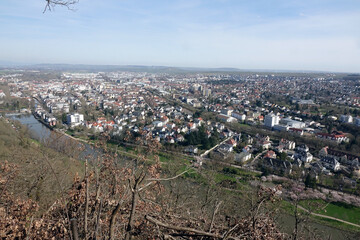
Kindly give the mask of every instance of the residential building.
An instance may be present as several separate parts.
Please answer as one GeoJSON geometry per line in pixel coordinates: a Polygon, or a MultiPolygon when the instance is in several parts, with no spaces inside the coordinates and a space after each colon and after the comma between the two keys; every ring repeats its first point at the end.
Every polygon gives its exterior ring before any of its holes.
{"type": "Polygon", "coordinates": [[[74,114],[68,114],[67,117],[67,124],[71,126],[72,127],[80,125],[84,123],[84,116],[85,115],[76,113],[74,114]]]}
{"type": "Polygon", "coordinates": [[[274,114],[270,114],[265,116],[264,125],[268,127],[272,127],[279,124],[280,119],[279,116],[278,116],[274,114]]]}
{"type": "Polygon", "coordinates": [[[242,114],[238,112],[233,112],[232,111],[231,116],[241,121],[245,121],[246,117],[246,115],[244,114],[242,114]]]}
{"type": "Polygon", "coordinates": [[[235,161],[239,163],[244,163],[249,160],[251,159],[252,155],[251,153],[247,152],[242,152],[238,154],[235,154],[235,161]]]}
{"type": "Polygon", "coordinates": [[[330,170],[335,172],[339,170],[340,170],[340,163],[333,157],[325,157],[321,159],[321,162],[324,167],[330,170]]]}
{"type": "Polygon", "coordinates": [[[352,123],[353,121],[353,117],[350,115],[341,115],[340,118],[340,122],[347,123],[352,123]]]}
{"type": "Polygon", "coordinates": [[[356,117],[358,118],[355,118],[354,124],[358,126],[360,126],[360,117],[356,117]]]}

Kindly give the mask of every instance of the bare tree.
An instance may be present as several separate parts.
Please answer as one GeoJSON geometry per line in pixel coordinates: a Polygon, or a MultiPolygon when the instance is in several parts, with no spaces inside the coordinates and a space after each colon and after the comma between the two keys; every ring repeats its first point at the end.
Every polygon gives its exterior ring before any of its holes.
{"type": "Polygon", "coordinates": [[[48,11],[52,11],[55,7],[56,6],[61,6],[66,7],[70,10],[74,10],[73,6],[79,2],[79,0],[45,0],[46,2],[46,4],[43,13],[45,13],[48,9],[48,11]]]}

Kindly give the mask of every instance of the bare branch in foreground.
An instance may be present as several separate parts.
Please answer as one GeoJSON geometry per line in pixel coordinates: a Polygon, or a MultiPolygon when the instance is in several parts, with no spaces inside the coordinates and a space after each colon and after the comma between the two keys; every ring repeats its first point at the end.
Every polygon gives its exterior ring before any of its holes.
{"type": "Polygon", "coordinates": [[[51,11],[53,10],[55,6],[61,6],[66,7],[70,10],[76,10],[73,7],[73,5],[77,4],[79,1],[80,0],[45,0],[46,2],[46,4],[43,13],[45,13],[47,11],[51,11]]]}
{"type": "Polygon", "coordinates": [[[164,223],[161,222],[150,216],[146,215],[145,218],[147,220],[152,223],[165,228],[174,230],[181,231],[191,232],[201,236],[206,236],[221,239],[222,237],[222,236],[215,234],[199,230],[191,228],[185,227],[174,226],[164,223]]]}

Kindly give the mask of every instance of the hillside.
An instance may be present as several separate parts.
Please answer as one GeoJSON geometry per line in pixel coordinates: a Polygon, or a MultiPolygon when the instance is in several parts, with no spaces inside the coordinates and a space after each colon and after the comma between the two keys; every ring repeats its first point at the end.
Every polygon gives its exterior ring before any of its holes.
{"type": "Polygon", "coordinates": [[[69,189],[74,178],[78,173],[82,177],[84,170],[82,162],[70,158],[65,155],[55,151],[48,147],[43,145],[36,141],[29,138],[26,128],[16,122],[9,122],[3,118],[0,118],[0,149],[1,163],[6,162],[17,167],[11,170],[16,171],[16,176],[13,180],[8,182],[8,189],[16,195],[23,198],[29,198],[35,200],[39,205],[40,209],[40,213],[44,210],[49,208],[61,194],[61,189],[69,189]]]}

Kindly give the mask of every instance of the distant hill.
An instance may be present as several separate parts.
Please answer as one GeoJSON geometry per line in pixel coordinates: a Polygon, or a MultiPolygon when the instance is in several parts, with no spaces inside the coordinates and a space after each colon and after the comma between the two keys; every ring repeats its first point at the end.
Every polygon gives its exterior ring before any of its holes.
{"type": "Polygon", "coordinates": [[[63,71],[92,72],[96,71],[101,72],[124,71],[138,72],[161,73],[177,74],[188,73],[265,73],[269,74],[280,73],[315,74],[323,74],[328,72],[322,71],[291,70],[280,70],[258,69],[245,69],[222,67],[224,68],[209,68],[187,67],[159,66],[131,65],[98,65],[76,64],[32,64],[34,65],[26,64],[18,64],[7,62],[0,62],[0,68],[7,68],[29,70],[63,71]]]}
{"type": "Polygon", "coordinates": [[[38,64],[34,65],[17,66],[17,68],[28,69],[43,70],[66,71],[102,71],[106,72],[117,71],[145,72],[156,73],[175,73],[208,72],[238,72],[245,71],[240,69],[232,68],[200,68],[182,67],[160,66],[155,66],[133,65],[96,65],[74,64],[38,64]]]}

